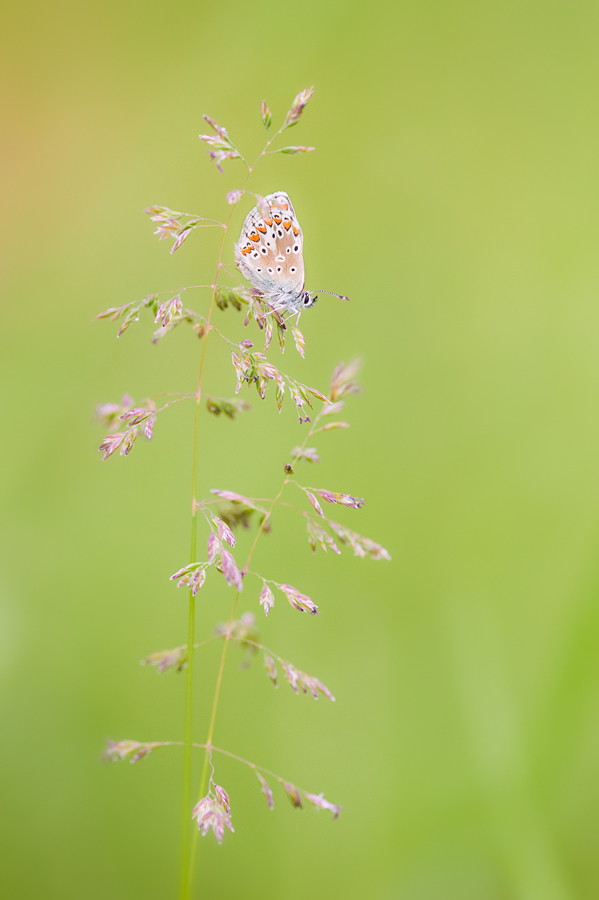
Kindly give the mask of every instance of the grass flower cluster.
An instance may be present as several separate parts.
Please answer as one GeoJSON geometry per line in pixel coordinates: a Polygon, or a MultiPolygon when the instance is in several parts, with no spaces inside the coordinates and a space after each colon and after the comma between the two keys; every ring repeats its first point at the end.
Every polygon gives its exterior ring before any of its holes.
{"type": "MultiPolygon", "coordinates": [[[[229,160],[240,160],[248,169],[243,187],[229,192],[224,199],[228,214],[225,223],[155,205],[147,209],[160,240],[173,240],[171,253],[179,249],[196,228],[215,227],[223,230],[213,284],[189,286],[105,310],[96,318],[119,322],[118,338],[148,312],[154,321],[153,343],[163,339],[179,325],[188,325],[194,338],[188,350],[194,354],[198,339],[202,341],[196,390],[159,406],[152,397],[139,402],[125,394],[119,402],[100,404],[97,417],[108,431],[99,448],[105,460],[114,455],[128,456],[139,438],[153,440],[155,422],[173,402],[194,403],[191,543],[189,559],[169,576],[188,596],[187,641],[176,648],[152,652],[141,663],[164,671],[185,672],[186,711],[183,741],[110,740],[105,758],[136,762],[163,747],[184,746],[180,899],[190,897],[197,835],[211,832],[220,844],[227,830],[234,833],[232,807],[227,790],[215,781],[215,757],[225,755],[253,770],[270,809],[274,809],[274,796],[269,783],[278,782],[295,809],[307,804],[339,816],[341,807],[273,772],[213,743],[221,686],[229,645],[233,642],[251,657],[261,654],[267,678],[277,689],[281,675],[294,692],[336,701],[328,686],[261,643],[254,612],[237,613],[241,595],[248,596],[256,611],[268,616],[283,599],[297,612],[319,615],[319,605],[298,587],[270,579],[267,573],[251,570],[255,549],[279,507],[291,508],[303,519],[310,548],[339,554],[344,546],[356,556],[378,560],[391,558],[381,545],[324,515],[328,504],[359,511],[365,500],[346,492],[305,485],[295,471],[319,465],[318,449],[312,445],[317,434],[350,427],[347,422],[333,417],[343,412],[347,398],[357,393],[357,363],[336,366],[326,393],[293,378],[274,365],[266,355],[275,336],[282,352],[290,335],[296,351],[304,358],[306,342],[298,326],[302,303],[311,306],[316,298],[300,289],[292,303],[284,293],[246,287],[223,259],[224,243],[236,206],[248,192],[247,183],[257,163],[272,152],[292,155],[310,152],[315,148],[295,145],[272,149],[272,144],[284,131],[298,123],[314,91],[310,88],[297,94],[279,130],[269,138],[273,115],[263,102],[260,115],[267,133],[266,145],[252,166],[246,161],[224,127],[205,115],[212,133],[199,135],[219,171],[229,160]],[[270,498],[256,498],[216,486],[207,497],[196,497],[198,447],[201,427],[209,427],[210,415],[234,419],[251,408],[238,394],[253,387],[263,402],[273,392],[279,413],[288,397],[306,431],[303,442],[292,449],[281,480],[270,498]],[[193,742],[194,695],[193,664],[195,655],[214,640],[223,644],[205,742],[193,742]],[[229,621],[216,624],[212,638],[195,643],[196,604],[220,577],[233,591],[229,621]],[[207,342],[211,339],[219,341],[230,358],[236,386],[234,398],[202,395],[207,342]],[[249,338],[233,342],[214,322],[214,311],[232,308],[244,312],[249,338]],[[236,530],[254,528],[255,534],[246,560],[236,557],[236,530]],[[207,299],[201,313],[182,305],[190,290],[206,291],[207,299]],[[205,754],[199,786],[191,784],[191,758],[197,749],[205,754]]],[[[292,209],[281,192],[265,198],[254,193],[256,226],[243,253],[252,254],[268,227],[284,238],[286,228],[292,242],[300,240],[292,209]]]]}

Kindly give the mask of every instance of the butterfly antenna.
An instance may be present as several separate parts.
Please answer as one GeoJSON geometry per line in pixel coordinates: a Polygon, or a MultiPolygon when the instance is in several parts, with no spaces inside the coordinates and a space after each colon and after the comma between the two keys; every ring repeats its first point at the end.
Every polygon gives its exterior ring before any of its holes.
{"type": "Polygon", "coordinates": [[[325,290],[318,290],[320,291],[316,291],[310,292],[315,294],[320,293],[326,293],[330,295],[336,296],[338,298],[343,300],[350,301],[351,298],[348,297],[344,295],[341,295],[337,293],[325,290]]]}

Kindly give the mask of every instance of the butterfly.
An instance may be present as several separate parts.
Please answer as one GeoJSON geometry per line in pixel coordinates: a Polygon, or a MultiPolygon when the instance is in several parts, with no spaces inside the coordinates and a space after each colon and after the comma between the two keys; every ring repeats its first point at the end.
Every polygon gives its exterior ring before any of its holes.
{"type": "MultiPolygon", "coordinates": [[[[243,275],[277,312],[286,311],[296,313],[313,306],[317,298],[317,294],[304,290],[305,280],[303,256],[303,235],[289,196],[281,190],[265,196],[261,209],[269,211],[266,216],[257,206],[251,210],[244,221],[239,239],[235,246],[235,262],[243,275]]],[[[348,301],[349,298],[339,294],[333,295],[348,301]]]]}

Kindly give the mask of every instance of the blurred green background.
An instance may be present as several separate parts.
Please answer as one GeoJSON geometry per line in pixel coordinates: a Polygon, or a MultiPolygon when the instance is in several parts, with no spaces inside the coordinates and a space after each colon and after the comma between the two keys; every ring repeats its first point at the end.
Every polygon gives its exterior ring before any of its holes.
{"type": "MultiPolygon", "coordinates": [[[[218,234],[197,231],[173,257],[140,212],[152,202],[220,219],[227,191],[241,186],[242,165],[234,160],[220,176],[197,138],[207,111],[252,155],[262,147],[259,102],[265,97],[279,122],[299,89],[315,84],[315,96],[287,142],[317,146],[307,157],[273,157],[255,173],[254,191],[288,190],[304,228],[307,286],[349,293],[351,304],[324,297],[302,320],[308,357],[287,350],[283,368],[307,383],[325,388],[335,363],[361,356],[363,393],[346,404],[351,430],[320,436],[321,469],[303,474],[304,482],[366,496],[366,507],[333,516],[389,548],[393,563],[311,554],[300,522],[282,513],[256,555],[255,569],[310,593],[323,611],[317,619],[299,616],[281,600],[261,626],[264,642],[332,688],[337,704],[272,690],[259,664],[241,671],[239,651],[230,652],[214,741],[346,807],[338,822],[313,809],[297,814],[280,791],[271,814],[250,771],[220,758],[216,774],[231,794],[236,835],[200,841],[197,898],[376,898],[389,900],[564,900],[599,897],[599,653],[598,209],[598,6],[591,2],[355,2],[249,3],[64,2],[15,4],[5,10],[0,65],[3,71],[2,374],[0,640],[3,897],[129,899],[175,897],[179,860],[182,753],[168,748],[135,766],[98,764],[105,738],[181,739],[184,677],[139,667],[142,655],[185,642],[186,597],[166,579],[188,559],[192,404],[180,404],[160,415],[152,442],[102,464],[96,449],[104,433],[92,421],[96,403],[194,389],[201,344],[183,327],[153,347],[149,316],[116,342],[116,325],[90,322],[100,309],[212,278],[218,234]]],[[[272,392],[236,423],[203,418],[199,495],[217,487],[268,497],[280,483],[282,465],[303,433],[290,407],[277,418],[272,392]]],[[[197,656],[196,739],[204,739],[217,662],[216,646],[197,656]]],[[[229,614],[232,592],[214,579],[199,603],[198,639],[229,614]]],[[[214,340],[208,354],[207,390],[232,396],[235,381],[227,356],[214,340]]],[[[241,315],[218,312],[221,328],[241,339],[241,315]]],[[[240,610],[257,610],[257,591],[248,584],[240,610]]],[[[237,208],[227,254],[247,206],[237,208]]],[[[200,310],[207,299],[198,292],[187,301],[200,310]]]]}

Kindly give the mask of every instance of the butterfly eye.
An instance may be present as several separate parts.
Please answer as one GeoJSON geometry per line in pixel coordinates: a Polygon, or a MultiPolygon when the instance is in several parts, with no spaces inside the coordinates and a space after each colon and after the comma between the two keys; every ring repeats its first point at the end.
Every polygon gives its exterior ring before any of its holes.
{"type": "Polygon", "coordinates": [[[311,303],[311,299],[309,295],[306,295],[304,298],[304,306],[309,306],[311,303]]]}

